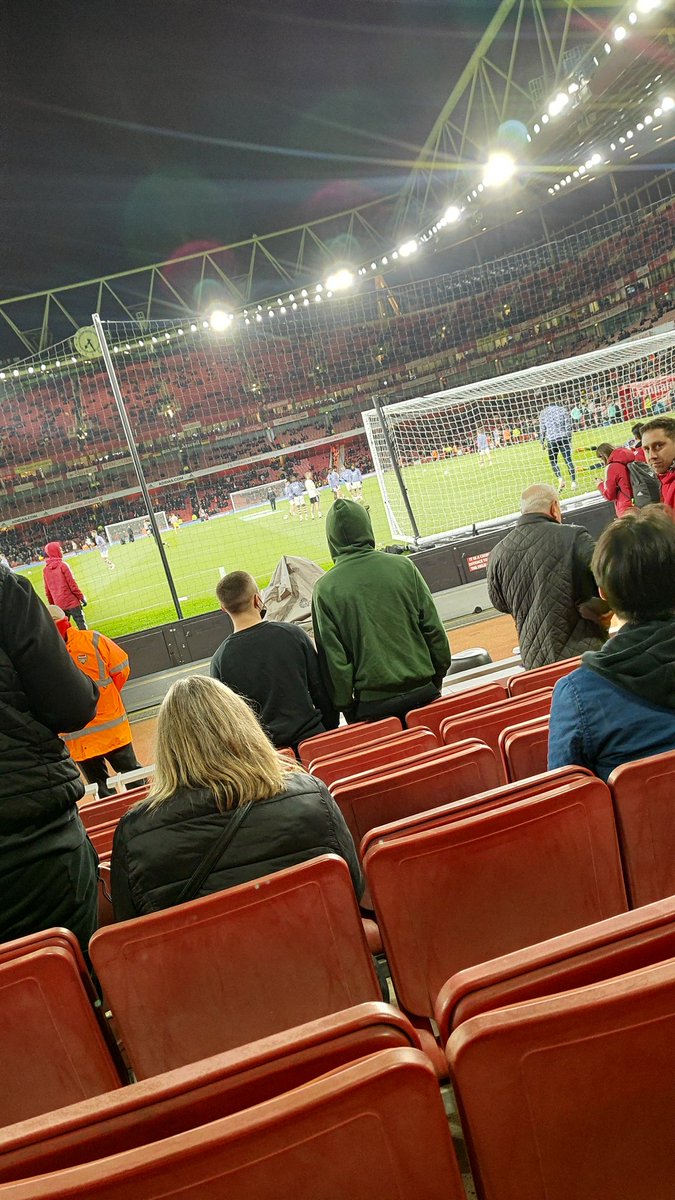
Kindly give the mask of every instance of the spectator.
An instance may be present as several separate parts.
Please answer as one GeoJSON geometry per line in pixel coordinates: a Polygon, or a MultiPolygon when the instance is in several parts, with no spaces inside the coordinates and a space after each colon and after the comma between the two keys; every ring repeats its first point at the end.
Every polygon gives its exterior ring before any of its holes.
{"type": "Polygon", "coordinates": [[[556,684],[552,703],[549,746],[549,769],[575,763],[589,768],[604,780],[622,763],[675,749],[675,523],[666,507],[657,505],[635,510],[602,531],[591,563],[602,594],[626,624],[600,651],[584,654],[582,666],[556,684]]]}
{"type": "Polygon", "coordinates": [[[358,898],[363,892],[363,881],[355,848],[343,818],[325,785],[277,754],[244,700],[216,680],[194,675],[174,683],[163,702],[158,716],[155,779],[149,796],[124,815],[115,831],[111,873],[113,909],[118,921],[170,907],[194,895],[193,876],[213,846],[237,818],[241,821],[226,851],[226,862],[216,860],[196,894],[206,895],[300,863],[325,853],[336,853],[347,862],[358,898]]]}
{"type": "Polygon", "coordinates": [[[632,436],[630,440],[627,444],[629,448],[633,450],[634,454],[635,460],[641,462],[646,463],[646,456],[641,444],[642,430],[644,426],[644,422],[638,422],[631,427],[632,436]]]}
{"type": "Polygon", "coordinates": [[[492,551],[488,562],[487,585],[491,602],[498,611],[512,614],[518,629],[521,658],[526,669],[530,670],[579,654],[584,650],[599,649],[606,639],[610,608],[599,597],[590,566],[594,543],[588,531],[576,525],[563,525],[559,500],[554,487],[537,483],[526,489],[521,496],[521,518],[492,551]]]}
{"type": "Polygon", "coordinates": [[[236,571],[224,576],[217,585],[216,593],[221,607],[231,618],[234,628],[215,653],[211,661],[210,674],[249,701],[265,730],[275,746],[296,748],[301,741],[336,725],[337,721],[322,683],[316,651],[306,633],[296,625],[284,622],[264,622],[266,609],[254,578],[246,572],[236,571]]]}
{"type": "Polygon", "coordinates": [[[429,589],[416,567],[409,559],[376,551],[371,521],[366,509],[354,501],[337,499],[326,517],[327,541],[335,566],[315,584],[312,606],[315,635],[323,675],[334,707],[343,711],[349,721],[373,720],[392,715],[403,718],[407,712],[439,697],[441,682],[451,662],[449,642],[429,589]]]}
{"type": "Polygon", "coordinates": [[[662,502],[675,510],[675,419],[666,417],[651,420],[642,426],[642,445],[648,465],[654,470],[659,480],[662,502]]]}
{"type": "Polygon", "coordinates": [[[57,925],[71,929],[85,951],[96,924],[97,902],[97,858],[78,815],[77,802],[85,792],[82,780],[57,731],[77,729],[88,722],[96,710],[97,686],[74,667],[47,611],[26,579],[0,568],[0,631],[2,703],[0,707],[0,789],[2,797],[0,855],[3,900],[0,915],[0,942],[57,925]]]}
{"type": "Polygon", "coordinates": [[[598,483],[598,489],[603,497],[614,504],[616,516],[621,517],[633,507],[633,493],[628,465],[635,462],[635,457],[633,451],[622,447],[616,448],[608,443],[603,443],[596,448],[598,457],[605,467],[605,478],[598,483]]]}
{"type": "Polygon", "coordinates": [[[63,610],[67,617],[72,617],[79,630],[86,630],[87,626],[82,609],[86,607],[87,601],[77,583],[69,566],[64,562],[61,545],[57,542],[48,542],[45,547],[47,558],[43,573],[43,582],[48,603],[57,606],[63,610]]]}
{"type": "Polygon", "coordinates": [[[69,655],[80,671],[96,682],[99,688],[99,697],[95,715],[89,723],[75,732],[66,732],[63,736],[72,757],[78,764],[88,782],[98,784],[99,796],[108,797],[116,794],[107,786],[106,760],[116,772],[132,771],[140,767],[133,748],[131,731],[121,694],[122,689],[130,675],[128,655],[115,642],[96,631],[73,629],[63,610],[52,604],[50,613],[66,645],[69,655]]]}
{"type": "Polygon", "coordinates": [[[561,470],[558,463],[558,459],[561,454],[568,468],[571,481],[572,490],[576,490],[576,475],[572,457],[571,441],[572,437],[572,423],[570,414],[562,404],[551,404],[542,410],[539,417],[540,439],[546,449],[551,467],[557,479],[558,490],[562,491],[565,485],[561,470]]]}

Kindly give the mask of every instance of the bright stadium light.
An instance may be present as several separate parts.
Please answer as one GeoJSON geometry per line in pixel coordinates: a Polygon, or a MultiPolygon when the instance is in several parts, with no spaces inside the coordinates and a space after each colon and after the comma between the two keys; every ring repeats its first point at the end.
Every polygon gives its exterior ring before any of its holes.
{"type": "Polygon", "coordinates": [[[461,211],[459,207],[455,205],[450,205],[446,210],[444,214],[444,220],[449,223],[455,223],[461,218],[461,211]]]}
{"type": "Polygon", "coordinates": [[[232,315],[224,310],[220,309],[214,309],[210,315],[210,324],[212,329],[216,332],[222,332],[228,328],[232,320],[232,315]]]}
{"type": "Polygon", "coordinates": [[[614,31],[614,40],[617,42],[621,42],[626,38],[627,34],[625,27],[621,26],[617,26],[614,31]]]}
{"type": "Polygon", "coordinates": [[[347,268],[340,268],[326,277],[325,285],[328,290],[335,291],[345,290],[351,287],[354,282],[354,274],[347,268]]]}
{"type": "Polygon", "coordinates": [[[496,152],[491,154],[485,167],[482,181],[485,187],[498,187],[508,182],[514,175],[516,168],[515,160],[510,155],[503,152],[496,152]]]}
{"type": "Polygon", "coordinates": [[[665,96],[661,102],[661,106],[664,113],[672,110],[675,105],[675,100],[670,96],[665,96]]]}
{"type": "Polygon", "coordinates": [[[401,257],[406,258],[415,253],[418,247],[417,239],[410,239],[399,246],[398,252],[401,257]]]}

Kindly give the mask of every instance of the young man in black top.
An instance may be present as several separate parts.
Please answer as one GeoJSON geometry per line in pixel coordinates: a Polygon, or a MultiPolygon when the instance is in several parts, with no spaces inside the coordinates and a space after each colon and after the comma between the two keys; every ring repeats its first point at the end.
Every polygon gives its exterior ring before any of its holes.
{"type": "Polygon", "coordinates": [[[235,631],[225,639],[212,658],[209,674],[248,700],[275,746],[296,748],[301,741],[337,725],[337,714],[332,710],[320,676],[317,654],[308,635],[297,626],[284,622],[264,622],[265,606],[254,578],[246,572],[236,571],[224,576],[218,583],[216,594],[222,609],[231,617],[235,631]]]}

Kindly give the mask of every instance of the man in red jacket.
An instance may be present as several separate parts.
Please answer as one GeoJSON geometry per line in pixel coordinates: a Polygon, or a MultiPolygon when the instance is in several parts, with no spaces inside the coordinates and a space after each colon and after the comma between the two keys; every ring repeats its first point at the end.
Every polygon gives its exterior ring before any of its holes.
{"type": "Polygon", "coordinates": [[[57,542],[50,542],[45,547],[47,558],[43,574],[43,579],[47,602],[62,609],[67,616],[72,618],[79,629],[86,630],[87,626],[82,610],[87,602],[68,565],[64,562],[61,545],[57,542]]]}
{"type": "Polygon", "coordinates": [[[658,417],[644,424],[642,430],[642,446],[645,452],[647,461],[658,477],[661,489],[661,501],[672,509],[675,509],[675,419],[671,417],[658,417]]]}

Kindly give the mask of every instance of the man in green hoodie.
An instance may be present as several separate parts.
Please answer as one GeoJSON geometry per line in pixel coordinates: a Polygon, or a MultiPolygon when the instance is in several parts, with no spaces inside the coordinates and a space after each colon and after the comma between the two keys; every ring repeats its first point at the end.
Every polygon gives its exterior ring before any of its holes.
{"type": "Polygon", "coordinates": [[[327,541],[335,566],[315,584],[312,602],[314,631],[324,683],[336,709],[343,712],[349,721],[374,720],[393,715],[404,719],[406,713],[439,697],[441,682],[451,662],[450,645],[430,592],[419,571],[408,558],[377,551],[369,514],[361,505],[349,500],[337,499],[326,518],[327,541]]]}

